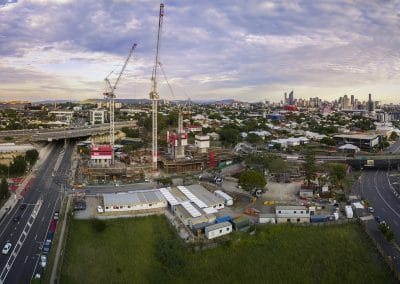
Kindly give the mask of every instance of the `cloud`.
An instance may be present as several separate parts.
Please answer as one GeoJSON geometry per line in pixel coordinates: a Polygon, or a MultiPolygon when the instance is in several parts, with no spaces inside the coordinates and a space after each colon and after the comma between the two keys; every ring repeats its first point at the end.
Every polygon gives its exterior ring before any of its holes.
{"type": "MultiPolygon", "coordinates": [[[[188,1],[171,1],[166,3],[160,54],[160,58],[172,87],[177,89],[175,95],[185,97],[188,89],[193,99],[211,95],[216,98],[229,96],[249,100],[259,100],[267,95],[278,99],[287,88],[297,90],[305,96],[313,96],[322,90],[331,99],[356,86],[364,86],[357,89],[363,92],[369,88],[378,92],[380,87],[387,97],[392,97],[400,91],[395,87],[400,78],[399,46],[400,42],[400,4],[396,1],[331,0],[327,1],[286,0],[260,1],[256,0],[188,1]]],[[[151,1],[103,0],[70,1],[66,0],[23,0],[8,4],[0,1],[0,54],[1,58],[0,75],[3,84],[0,88],[0,98],[6,99],[9,94],[26,99],[34,99],[38,96],[70,96],[83,97],[100,96],[104,83],[104,77],[112,70],[119,71],[132,44],[137,41],[138,47],[118,90],[118,97],[147,97],[150,89],[150,78],[154,61],[159,5],[151,1]]],[[[164,79],[160,76],[160,93],[169,94],[164,79]]]]}

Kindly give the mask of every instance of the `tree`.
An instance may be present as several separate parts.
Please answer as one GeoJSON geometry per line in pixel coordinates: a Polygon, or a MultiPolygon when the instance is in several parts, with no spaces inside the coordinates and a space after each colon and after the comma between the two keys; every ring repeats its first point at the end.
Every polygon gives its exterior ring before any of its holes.
{"type": "Polygon", "coordinates": [[[330,137],[323,137],[320,141],[320,143],[331,146],[336,146],[336,144],[335,140],[330,137]]]}
{"type": "Polygon", "coordinates": [[[33,149],[26,151],[25,156],[26,161],[32,166],[35,164],[39,157],[39,154],[37,150],[36,149],[33,149]]]}
{"type": "Polygon", "coordinates": [[[398,134],[394,131],[392,131],[392,132],[389,139],[393,141],[395,141],[399,138],[398,134]]]}
{"type": "Polygon", "coordinates": [[[314,152],[308,151],[305,155],[305,161],[303,165],[303,168],[305,172],[305,178],[308,184],[312,183],[310,182],[316,178],[317,168],[314,152]]]}
{"type": "Polygon", "coordinates": [[[224,127],[219,133],[221,142],[226,145],[230,145],[235,144],[241,141],[240,131],[236,129],[228,127],[224,127]]]}
{"type": "Polygon", "coordinates": [[[126,137],[134,138],[138,138],[140,137],[139,132],[139,130],[137,129],[133,129],[128,127],[124,127],[121,129],[126,135],[126,137]]]}
{"type": "Polygon", "coordinates": [[[327,166],[329,174],[329,178],[332,184],[336,187],[343,189],[348,189],[350,185],[350,181],[347,177],[347,167],[345,164],[335,163],[329,163],[331,164],[327,164],[327,166]]]}
{"type": "Polygon", "coordinates": [[[1,201],[5,200],[9,198],[10,194],[8,187],[8,185],[7,181],[5,177],[3,177],[1,181],[0,188],[0,201],[1,201]]]}
{"type": "Polygon", "coordinates": [[[22,156],[17,156],[12,160],[14,161],[10,164],[9,169],[10,174],[15,175],[19,175],[24,174],[26,170],[27,164],[24,157],[22,156]]]}
{"type": "Polygon", "coordinates": [[[242,172],[239,177],[239,185],[241,185],[243,189],[247,190],[245,191],[250,191],[254,189],[254,188],[258,188],[263,189],[267,183],[263,175],[256,171],[252,170],[248,170],[243,172],[242,172]]]}
{"type": "Polygon", "coordinates": [[[254,144],[256,144],[262,142],[263,140],[260,136],[254,133],[249,133],[246,139],[249,143],[254,144]]]}

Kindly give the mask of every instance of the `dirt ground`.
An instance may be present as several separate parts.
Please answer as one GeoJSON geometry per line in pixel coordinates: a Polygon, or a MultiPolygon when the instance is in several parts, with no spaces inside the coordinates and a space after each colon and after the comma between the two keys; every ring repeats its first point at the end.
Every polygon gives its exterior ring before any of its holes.
{"type": "Polygon", "coordinates": [[[268,200],[280,202],[295,202],[298,200],[297,193],[299,192],[301,184],[300,182],[285,183],[281,183],[269,182],[267,188],[269,189],[263,194],[262,198],[266,200],[268,200]]]}

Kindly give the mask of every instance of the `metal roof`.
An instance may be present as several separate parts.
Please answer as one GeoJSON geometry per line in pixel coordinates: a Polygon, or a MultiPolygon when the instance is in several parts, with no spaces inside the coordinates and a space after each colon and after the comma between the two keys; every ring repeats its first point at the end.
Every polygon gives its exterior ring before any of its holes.
{"type": "Polygon", "coordinates": [[[201,209],[207,214],[211,214],[219,212],[218,211],[218,210],[212,207],[209,207],[201,209]]]}
{"type": "Polygon", "coordinates": [[[178,189],[193,202],[199,207],[201,208],[205,208],[208,207],[204,202],[197,197],[189,190],[184,186],[177,186],[178,189]]]}
{"type": "Polygon", "coordinates": [[[134,205],[144,203],[149,203],[164,202],[166,200],[159,190],[152,190],[150,191],[140,191],[129,193],[122,193],[116,194],[112,193],[108,194],[103,194],[104,206],[124,205],[134,205]]]}
{"type": "Polygon", "coordinates": [[[232,227],[232,224],[229,222],[223,222],[215,224],[205,227],[205,233],[206,233],[210,231],[221,229],[221,228],[232,227]]]}
{"type": "Polygon", "coordinates": [[[170,191],[165,188],[161,188],[159,189],[161,193],[169,203],[173,206],[178,205],[176,204],[180,204],[179,203],[176,198],[172,195],[170,191]]]}
{"type": "Polygon", "coordinates": [[[187,189],[195,195],[204,203],[207,205],[203,207],[212,207],[219,204],[224,204],[224,202],[223,198],[218,197],[211,193],[206,189],[200,185],[198,184],[192,184],[194,185],[186,186],[187,189]]]}
{"type": "Polygon", "coordinates": [[[189,202],[182,202],[181,204],[189,214],[193,217],[198,217],[203,215],[189,202]]]}
{"type": "Polygon", "coordinates": [[[307,210],[307,207],[303,206],[276,206],[276,211],[281,210],[307,210]]]}

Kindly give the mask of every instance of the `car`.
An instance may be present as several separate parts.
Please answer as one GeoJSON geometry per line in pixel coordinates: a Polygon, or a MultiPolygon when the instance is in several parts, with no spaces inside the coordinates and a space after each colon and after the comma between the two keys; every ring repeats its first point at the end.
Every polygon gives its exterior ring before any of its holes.
{"type": "Polygon", "coordinates": [[[27,206],[26,204],[21,204],[20,206],[20,210],[24,210],[27,206]]]}
{"type": "Polygon", "coordinates": [[[383,220],[380,216],[375,216],[375,219],[378,224],[379,224],[384,221],[383,220]]]}
{"type": "Polygon", "coordinates": [[[59,218],[59,213],[57,210],[54,214],[53,218],[54,220],[58,220],[59,218]]]}
{"type": "Polygon", "coordinates": [[[46,267],[47,263],[47,256],[45,255],[41,255],[40,259],[40,263],[41,267],[44,267],[42,268],[46,267]]]}
{"type": "Polygon", "coordinates": [[[2,250],[2,254],[6,255],[7,254],[8,254],[12,246],[13,245],[9,242],[7,242],[4,246],[2,250]]]}
{"type": "Polygon", "coordinates": [[[19,222],[21,217],[19,216],[17,216],[13,218],[14,223],[15,222],[19,222]]]}
{"type": "Polygon", "coordinates": [[[375,211],[373,207],[368,207],[368,212],[371,213],[375,213],[375,211]]]}
{"type": "Polygon", "coordinates": [[[97,212],[100,213],[104,213],[104,211],[102,207],[103,206],[98,205],[100,206],[97,206],[97,212]]]}

